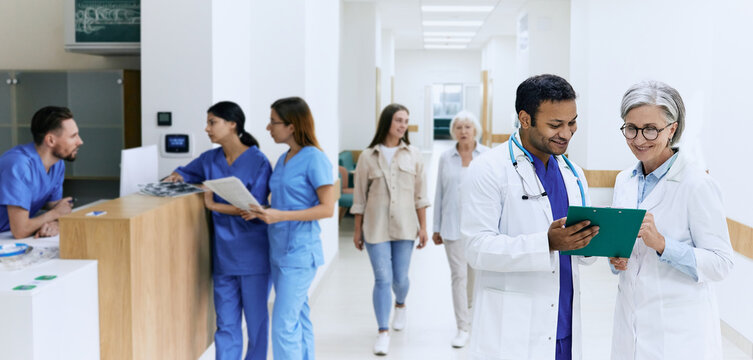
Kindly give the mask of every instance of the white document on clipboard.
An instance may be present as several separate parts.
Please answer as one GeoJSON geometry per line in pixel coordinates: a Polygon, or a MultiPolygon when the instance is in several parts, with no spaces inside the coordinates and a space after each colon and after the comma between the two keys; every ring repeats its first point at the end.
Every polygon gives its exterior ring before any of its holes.
{"type": "Polygon", "coordinates": [[[239,179],[234,176],[224,178],[204,181],[203,184],[216,194],[233,205],[243,210],[250,210],[249,204],[258,205],[260,206],[260,204],[239,179]]]}

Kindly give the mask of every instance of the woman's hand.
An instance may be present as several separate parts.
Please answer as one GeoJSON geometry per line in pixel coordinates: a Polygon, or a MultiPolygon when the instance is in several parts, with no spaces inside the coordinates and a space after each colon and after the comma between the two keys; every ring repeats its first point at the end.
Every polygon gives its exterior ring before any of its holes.
{"type": "Polygon", "coordinates": [[[257,217],[253,212],[246,210],[241,210],[240,213],[240,215],[244,220],[249,221],[257,218],[257,217]]]}
{"type": "Polygon", "coordinates": [[[174,172],[170,174],[170,175],[163,179],[163,182],[182,182],[184,181],[183,177],[179,174],[175,172],[174,172]]]}
{"type": "Polygon", "coordinates": [[[354,232],[353,241],[356,249],[360,251],[364,250],[364,242],[362,238],[362,235],[360,231],[354,232]]]}
{"type": "Polygon", "coordinates": [[[432,236],[432,239],[435,245],[439,245],[443,244],[443,240],[439,232],[434,232],[432,236]]]}
{"type": "Polygon", "coordinates": [[[286,221],[285,216],[285,211],[281,211],[276,209],[270,208],[265,209],[258,205],[249,204],[250,208],[251,206],[250,212],[254,215],[259,219],[268,224],[271,224],[283,221],[286,221]]]}
{"type": "Polygon", "coordinates": [[[417,249],[421,249],[425,247],[427,242],[428,242],[428,236],[426,230],[422,229],[419,232],[418,236],[419,238],[419,244],[417,245],[417,249]]]}
{"type": "Polygon", "coordinates": [[[647,212],[645,215],[639,231],[638,235],[644,242],[647,246],[655,250],[661,255],[665,248],[665,239],[658,231],[655,224],[653,214],[647,212]]]}
{"type": "Polygon", "coordinates": [[[628,258],[620,258],[610,257],[609,260],[610,264],[617,270],[622,271],[626,271],[627,269],[628,258]]]}
{"type": "Polygon", "coordinates": [[[199,187],[205,190],[203,194],[204,198],[204,202],[205,206],[208,210],[213,211],[214,205],[216,204],[213,198],[213,192],[202,185],[202,186],[199,187]]]}

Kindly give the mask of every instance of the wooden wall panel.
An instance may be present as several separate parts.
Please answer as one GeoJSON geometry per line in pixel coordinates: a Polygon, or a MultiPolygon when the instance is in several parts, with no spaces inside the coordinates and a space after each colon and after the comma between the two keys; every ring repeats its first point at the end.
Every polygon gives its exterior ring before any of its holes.
{"type": "Polygon", "coordinates": [[[753,260],[753,227],[748,226],[739,222],[732,220],[728,218],[727,220],[731,242],[733,249],[739,253],[744,255],[753,260]]]}
{"type": "Polygon", "coordinates": [[[584,170],[589,187],[614,187],[616,177],[620,171],[614,170],[584,170]]]}

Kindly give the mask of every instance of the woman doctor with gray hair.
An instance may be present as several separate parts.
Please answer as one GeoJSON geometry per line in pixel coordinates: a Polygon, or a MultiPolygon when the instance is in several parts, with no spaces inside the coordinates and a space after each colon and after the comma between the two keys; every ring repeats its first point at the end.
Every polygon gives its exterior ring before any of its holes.
{"type": "Polygon", "coordinates": [[[461,191],[462,181],[471,160],[489,149],[477,141],[481,134],[481,128],[478,121],[474,115],[467,111],[461,111],[453,119],[450,124],[450,132],[453,139],[457,141],[453,147],[442,153],[439,161],[435,200],[433,228],[434,232],[432,238],[436,245],[444,244],[451,272],[453,305],[458,331],[456,336],[451,343],[454,348],[462,348],[468,340],[470,329],[470,312],[468,306],[468,280],[470,271],[464,254],[465,250],[460,238],[460,225],[461,191]]]}
{"type": "Polygon", "coordinates": [[[733,267],[731,246],[720,191],[717,183],[684,152],[676,146],[684,130],[685,110],[683,102],[677,90],[662,82],[648,81],[631,86],[624,95],[621,106],[622,132],[628,146],[639,162],[618,174],[614,188],[613,207],[647,209],[630,258],[610,258],[610,263],[620,274],[615,312],[611,358],[619,359],[722,359],[720,325],[714,283],[723,280],[733,267]]]}

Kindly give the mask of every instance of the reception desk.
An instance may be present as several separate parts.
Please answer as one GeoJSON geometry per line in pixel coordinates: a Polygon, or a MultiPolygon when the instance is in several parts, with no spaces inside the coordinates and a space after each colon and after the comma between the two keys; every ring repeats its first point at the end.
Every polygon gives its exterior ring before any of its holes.
{"type": "Polygon", "coordinates": [[[212,302],[210,248],[208,220],[200,193],[174,198],[159,198],[135,194],[95,205],[83,211],[75,212],[60,219],[60,257],[64,259],[98,259],[100,339],[101,359],[197,359],[212,342],[215,328],[215,316],[212,302]],[[102,216],[86,216],[93,211],[106,211],[102,216]]]}

